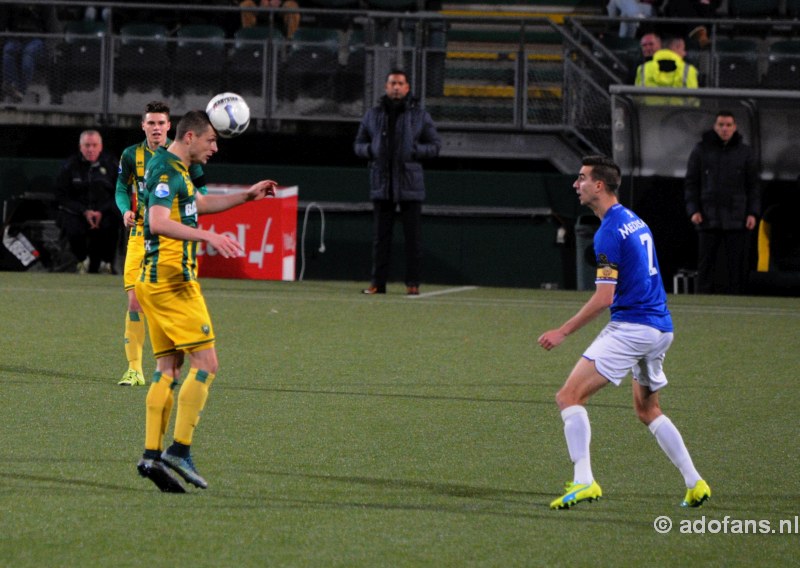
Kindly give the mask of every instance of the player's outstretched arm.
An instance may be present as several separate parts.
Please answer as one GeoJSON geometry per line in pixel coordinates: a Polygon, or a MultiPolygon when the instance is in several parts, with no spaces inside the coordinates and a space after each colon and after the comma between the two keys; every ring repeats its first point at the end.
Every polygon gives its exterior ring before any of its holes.
{"type": "Polygon", "coordinates": [[[591,297],[577,313],[558,328],[547,331],[540,336],[537,340],[540,346],[547,350],[551,350],[561,344],[567,336],[573,333],[593,320],[606,310],[612,303],[616,285],[610,284],[598,284],[594,293],[591,297]]]}
{"type": "Polygon", "coordinates": [[[154,234],[163,236],[178,240],[204,242],[212,247],[225,258],[235,257],[244,253],[243,248],[235,239],[206,230],[191,227],[170,219],[170,209],[164,206],[154,205],[148,209],[150,231],[154,234]]]}
{"type": "Polygon", "coordinates": [[[206,214],[215,213],[227,210],[247,202],[262,199],[269,196],[274,196],[277,182],[270,180],[262,180],[252,186],[246,191],[222,195],[197,194],[196,199],[198,214],[206,214]]]}

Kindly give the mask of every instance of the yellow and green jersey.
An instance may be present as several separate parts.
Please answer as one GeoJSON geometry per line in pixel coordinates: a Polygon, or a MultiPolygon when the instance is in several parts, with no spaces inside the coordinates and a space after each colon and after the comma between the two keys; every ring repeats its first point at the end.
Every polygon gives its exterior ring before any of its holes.
{"type": "MultiPolygon", "coordinates": [[[[116,187],[115,197],[118,208],[123,215],[130,210],[135,211],[136,225],[131,228],[131,236],[142,235],[144,218],[145,202],[144,198],[145,184],[145,174],[148,164],[156,152],[150,149],[145,138],[143,142],[130,146],[123,151],[120,159],[116,187]]],[[[194,185],[200,193],[205,194],[206,192],[204,173],[201,164],[193,164],[189,170],[194,185]]],[[[173,141],[166,139],[166,147],[173,141]]]]}
{"type": "MultiPolygon", "coordinates": [[[[193,228],[197,228],[197,210],[196,197],[197,189],[192,180],[190,171],[177,156],[171,153],[164,147],[160,147],[149,162],[145,177],[145,189],[142,201],[146,203],[146,207],[161,206],[169,208],[171,220],[193,228]]],[[[151,233],[148,215],[143,215],[145,250],[141,281],[154,283],[195,281],[197,277],[197,242],[178,240],[151,233]]]]}

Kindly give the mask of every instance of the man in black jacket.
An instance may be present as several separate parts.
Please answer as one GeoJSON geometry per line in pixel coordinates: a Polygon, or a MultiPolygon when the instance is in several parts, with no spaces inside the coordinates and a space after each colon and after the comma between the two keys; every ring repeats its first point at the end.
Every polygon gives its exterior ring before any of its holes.
{"type": "Polygon", "coordinates": [[[385,294],[388,276],[394,217],[399,205],[404,229],[406,260],[406,291],[410,296],[419,294],[422,249],[421,238],[421,210],[425,195],[421,160],[437,157],[442,143],[430,115],[420,107],[417,100],[409,95],[410,87],[406,73],[401,70],[391,70],[387,76],[384,95],[378,105],[367,112],[362,121],[355,140],[354,149],[357,156],[368,159],[374,222],[372,275],[370,286],[362,291],[366,294],[385,294]]]}
{"type": "Polygon", "coordinates": [[[69,242],[72,251],[78,261],[78,272],[113,272],[113,264],[121,222],[115,201],[115,186],[118,170],[118,160],[109,153],[103,151],[102,136],[95,130],[86,130],[80,134],[79,151],[65,161],[56,179],[56,190],[59,206],[58,222],[69,242]]]}
{"type": "Polygon", "coordinates": [[[760,199],[756,163],[750,147],[743,142],[742,136],[738,133],[734,115],[729,111],[719,111],[716,117],[713,129],[704,133],[701,141],[694,148],[689,157],[685,181],[685,193],[686,209],[691,221],[698,230],[699,241],[698,258],[698,292],[742,294],[745,290],[748,268],[748,236],[755,227],[760,210],[760,199]],[[720,259],[720,250],[724,247],[727,268],[727,285],[718,286],[715,277],[720,259]]]}

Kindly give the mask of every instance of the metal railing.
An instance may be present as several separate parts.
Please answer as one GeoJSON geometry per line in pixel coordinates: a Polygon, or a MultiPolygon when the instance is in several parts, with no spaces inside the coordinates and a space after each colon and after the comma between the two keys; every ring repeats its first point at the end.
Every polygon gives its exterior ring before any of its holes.
{"type": "MultiPolygon", "coordinates": [[[[400,66],[409,74],[414,92],[442,130],[511,132],[516,133],[566,131],[583,145],[594,145],[584,133],[599,124],[596,118],[582,125],[587,111],[574,113],[573,102],[584,100],[585,89],[591,88],[597,101],[607,101],[609,95],[600,91],[600,86],[564,78],[568,73],[583,73],[563,58],[563,50],[574,42],[560,27],[544,17],[505,17],[445,16],[436,12],[300,9],[301,26],[293,38],[283,36],[281,26],[282,9],[256,9],[264,21],[261,37],[229,29],[221,36],[201,36],[209,30],[170,22],[174,12],[220,21],[241,16],[238,8],[215,8],[181,5],[92,3],[108,12],[108,20],[98,23],[66,21],[63,33],[38,35],[48,47],[31,84],[20,100],[5,99],[0,122],[62,124],[72,122],[123,124],[138,117],[144,104],[156,98],[169,99],[175,114],[202,107],[213,94],[227,89],[242,93],[248,100],[256,128],[269,128],[282,121],[356,122],[382,95],[385,76],[389,69],[400,66]],[[129,27],[144,13],[150,26],[129,27]]],[[[74,9],[75,2],[30,0],[32,4],[74,9]]],[[[30,40],[29,34],[0,32],[1,42],[30,40]]]]}
{"type": "Polygon", "coordinates": [[[614,155],[626,175],[684,177],[689,154],[704,132],[711,129],[717,112],[723,110],[734,112],[737,122],[737,130],[754,150],[761,178],[767,180],[773,179],[794,180],[800,176],[800,159],[794,126],[800,118],[800,92],[781,92],[758,89],[745,90],[717,89],[656,89],[619,85],[611,86],[612,99],[614,155]],[[654,105],[653,98],[670,101],[681,97],[693,104],[664,104],[657,101],[654,105]]]}
{"type": "MultiPolygon", "coordinates": [[[[621,19],[602,17],[567,17],[557,24],[550,18],[527,14],[474,16],[423,12],[395,12],[354,9],[300,8],[300,30],[290,39],[283,34],[281,17],[294,10],[257,8],[259,27],[249,32],[239,30],[240,8],[173,4],[101,2],[83,4],[61,0],[29,0],[31,5],[52,7],[74,16],[63,21],[64,31],[50,34],[0,33],[0,42],[43,40],[46,52],[26,93],[12,93],[6,79],[0,124],[98,124],[128,126],[136,123],[145,103],[154,99],[167,99],[176,115],[204,105],[215,93],[230,89],[244,95],[250,104],[255,129],[270,130],[292,122],[355,123],[381,97],[386,71],[401,66],[411,77],[413,91],[445,134],[444,155],[538,157],[592,152],[614,153],[610,86],[627,83],[639,61],[637,42],[612,42],[621,19]],[[105,22],[85,23],[73,17],[89,4],[108,14],[105,22]]],[[[732,85],[726,96],[735,98],[740,87],[800,89],[800,63],[796,87],[792,52],[771,52],[778,39],[791,39],[800,28],[800,21],[720,20],[708,22],[712,42],[709,50],[690,51],[689,59],[699,67],[704,88],[732,85]],[[758,49],[727,53],[731,45],[728,36],[748,36],[758,49]],[[765,83],[772,70],[781,69],[776,83],[765,83]]],[[[653,20],[649,23],[691,23],[695,20],[653,20]]],[[[569,170],[575,162],[565,158],[563,169],[569,170]]]]}

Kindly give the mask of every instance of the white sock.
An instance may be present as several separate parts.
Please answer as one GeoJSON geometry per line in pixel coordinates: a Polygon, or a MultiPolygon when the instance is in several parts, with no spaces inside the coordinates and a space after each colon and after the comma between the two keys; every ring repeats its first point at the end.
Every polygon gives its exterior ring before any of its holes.
{"type": "Polygon", "coordinates": [[[590,455],[591,428],[586,409],[579,405],[573,405],[562,410],[561,415],[564,422],[564,432],[570,457],[574,465],[574,475],[573,482],[581,484],[589,484],[594,480],[591,468],[590,455]]]}
{"type": "Polygon", "coordinates": [[[668,417],[663,414],[650,423],[648,427],[655,437],[659,445],[672,462],[679,470],[683,476],[687,488],[693,488],[698,481],[702,479],[700,475],[694,466],[691,458],[680,433],[668,417]]]}

